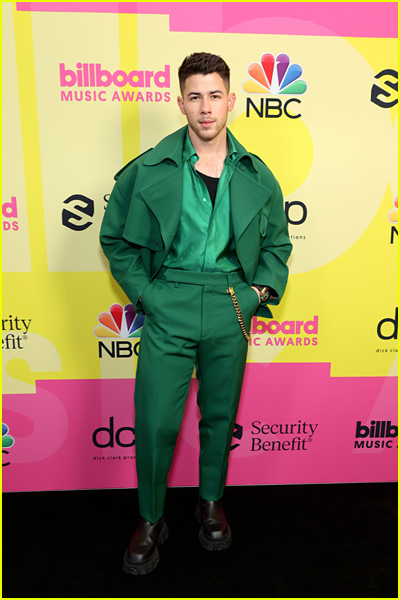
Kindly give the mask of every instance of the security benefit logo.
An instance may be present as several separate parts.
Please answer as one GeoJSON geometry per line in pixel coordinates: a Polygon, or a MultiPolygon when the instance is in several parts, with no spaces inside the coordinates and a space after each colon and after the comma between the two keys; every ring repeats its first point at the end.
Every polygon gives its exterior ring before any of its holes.
{"type": "Polygon", "coordinates": [[[398,435],[398,427],[389,420],[373,420],[367,424],[363,424],[362,421],[357,421],[356,426],[354,448],[357,449],[397,448],[398,447],[396,439],[398,435]]]}
{"type": "Polygon", "coordinates": [[[80,194],[73,194],[64,201],[65,207],[62,212],[62,225],[74,231],[83,231],[90,227],[93,223],[92,219],[94,215],[94,201],[80,194]]]}
{"type": "Polygon", "coordinates": [[[309,443],[313,441],[318,425],[299,420],[295,423],[264,423],[259,420],[252,421],[251,436],[251,452],[298,452],[307,451],[309,443]]]}
{"type": "Polygon", "coordinates": [[[379,72],[375,77],[379,82],[373,84],[371,90],[371,102],[384,109],[393,107],[398,103],[398,99],[397,95],[398,91],[398,71],[388,68],[379,72]]]}
{"type": "Polygon", "coordinates": [[[232,444],[230,448],[230,451],[234,450],[238,447],[240,446],[240,441],[242,439],[243,435],[243,426],[237,423],[235,423],[233,434],[232,444]],[[237,443],[236,440],[239,440],[237,443]]]}
{"type": "Polygon", "coordinates": [[[28,339],[28,333],[31,323],[31,319],[17,317],[9,314],[8,318],[2,318],[2,350],[20,350],[24,348],[24,341],[28,339]]]}
{"type": "Polygon", "coordinates": [[[3,467],[11,465],[9,458],[9,449],[14,445],[15,441],[13,437],[9,433],[9,428],[7,424],[2,423],[2,448],[3,460],[2,465],[3,467]]]}
{"type": "Polygon", "coordinates": [[[302,95],[307,91],[307,83],[300,78],[302,74],[302,67],[298,64],[292,63],[288,54],[282,53],[276,57],[272,54],[266,53],[261,56],[259,63],[251,63],[247,70],[250,77],[242,83],[243,91],[259,97],[258,105],[250,98],[246,98],[246,117],[250,117],[251,110],[261,118],[278,118],[284,116],[290,119],[296,119],[301,117],[299,111],[300,99],[296,97],[302,95]],[[269,96],[295,96],[288,99],[284,98],[272,98],[269,96]]]}
{"type": "Polygon", "coordinates": [[[131,358],[133,354],[138,355],[139,342],[133,343],[134,338],[140,337],[145,317],[136,313],[134,305],[130,303],[124,306],[117,304],[110,306],[109,312],[103,312],[98,315],[98,319],[99,325],[95,326],[93,332],[96,337],[107,341],[99,341],[99,359],[105,355],[114,358],[131,358]]]}
{"type": "MultiPolygon", "coordinates": [[[[73,194],[63,201],[64,205],[61,216],[63,226],[73,231],[80,232],[87,230],[93,223],[93,219],[95,211],[95,204],[93,200],[81,194],[73,194]]],[[[103,198],[104,202],[104,210],[106,209],[110,194],[106,194],[103,198]]]]}

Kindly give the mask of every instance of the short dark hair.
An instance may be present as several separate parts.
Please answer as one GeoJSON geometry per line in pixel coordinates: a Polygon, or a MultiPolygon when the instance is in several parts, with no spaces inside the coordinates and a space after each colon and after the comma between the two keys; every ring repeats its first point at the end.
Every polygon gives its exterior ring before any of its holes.
{"type": "Polygon", "coordinates": [[[183,93],[186,79],[193,75],[200,74],[205,75],[217,72],[220,75],[229,91],[230,81],[230,71],[229,67],[226,63],[220,56],[203,52],[191,54],[184,59],[178,71],[179,82],[181,93],[183,93]]]}

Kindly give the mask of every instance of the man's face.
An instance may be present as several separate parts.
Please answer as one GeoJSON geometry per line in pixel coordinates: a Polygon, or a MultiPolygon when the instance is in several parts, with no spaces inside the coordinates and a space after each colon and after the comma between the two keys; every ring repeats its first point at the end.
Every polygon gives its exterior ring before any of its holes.
{"type": "Polygon", "coordinates": [[[228,112],[232,111],[236,98],[234,93],[228,94],[226,86],[221,76],[217,72],[212,74],[204,75],[199,74],[188,77],[185,82],[185,87],[183,91],[183,97],[178,97],[178,104],[181,111],[186,117],[188,122],[189,130],[203,142],[211,141],[221,134],[224,134],[227,120],[228,112]]]}

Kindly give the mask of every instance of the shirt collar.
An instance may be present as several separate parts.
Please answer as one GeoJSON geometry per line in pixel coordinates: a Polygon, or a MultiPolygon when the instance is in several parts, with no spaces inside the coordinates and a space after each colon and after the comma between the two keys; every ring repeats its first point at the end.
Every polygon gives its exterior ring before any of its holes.
{"type": "MultiPolygon", "coordinates": [[[[191,159],[194,159],[190,162],[195,162],[194,157],[198,160],[198,156],[194,148],[188,132],[187,130],[186,136],[184,142],[182,154],[182,161],[183,163],[191,159]]],[[[234,162],[238,154],[235,144],[235,139],[228,129],[227,130],[228,156],[231,161],[234,162]]]]}
{"type": "MultiPolygon", "coordinates": [[[[189,159],[191,156],[196,155],[195,151],[188,135],[188,126],[186,125],[168,136],[159,142],[155,148],[148,152],[144,159],[143,164],[147,166],[154,166],[168,159],[172,160],[178,166],[184,161],[189,159]],[[188,154],[184,153],[187,149],[188,154]]],[[[248,158],[256,172],[260,171],[257,164],[260,159],[254,155],[250,154],[238,141],[227,128],[228,148],[228,156],[236,163],[244,158],[248,158]]]]}

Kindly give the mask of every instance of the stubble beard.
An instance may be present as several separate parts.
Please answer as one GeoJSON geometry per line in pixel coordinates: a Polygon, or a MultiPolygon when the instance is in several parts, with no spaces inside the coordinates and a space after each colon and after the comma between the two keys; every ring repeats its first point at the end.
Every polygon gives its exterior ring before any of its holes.
{"type": "Polygon", "coordinates": [[[216,123],[218,122],[214,121],[214,126],[209,130],[204,130],[198,122],[192,123],[194,122],[188,122],[189,127],[191,128],[199,139],[204,142],[209,142],[213,140],[223,131],[226,126],[227,121],[227,117],[223,122],[216,123]]]}

